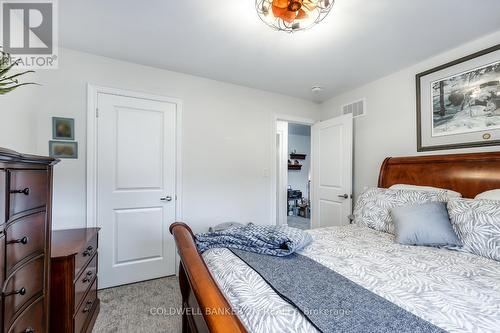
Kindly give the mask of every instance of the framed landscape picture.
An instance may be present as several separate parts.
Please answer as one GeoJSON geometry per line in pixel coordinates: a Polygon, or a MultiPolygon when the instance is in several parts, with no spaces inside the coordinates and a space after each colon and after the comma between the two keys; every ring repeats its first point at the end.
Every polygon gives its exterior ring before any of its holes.
{"type": "Polygon", "coordinates": [[[52,117],[52,124],[53,140],[74,140],[74,119],[70,118],[52,117]]]}
{"type": "Polygon", "coordinates": [[[420,151],[500,145],[500,44],[487,49],[416,75],[417,101],[417,150],[420,151]]]}
{"type": "Polygon", "coordinates": [[[61,158],[78,159],[78,146],[77,142],[59,141],[49,141],[49,156],[56,158],[61,158]]]}

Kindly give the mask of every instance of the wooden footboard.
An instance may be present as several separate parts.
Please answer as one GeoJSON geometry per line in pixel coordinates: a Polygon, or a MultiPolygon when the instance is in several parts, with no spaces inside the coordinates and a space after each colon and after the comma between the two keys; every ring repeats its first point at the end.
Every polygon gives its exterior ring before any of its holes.
{"type": "Polygon", "coordinates": [[[174,237],[181,262],[179,270],[179,280],[182,297],[182,333],[200,332],[225,333],[229,332],[234,333],[242,333],[247,332],[243,325],[233,311],[212,277],[206,265],[201,256],[198,252],[194,240],[194,236],[191,230],[186,224],[177,222],[170,225],[170,231],[174,237]]]}

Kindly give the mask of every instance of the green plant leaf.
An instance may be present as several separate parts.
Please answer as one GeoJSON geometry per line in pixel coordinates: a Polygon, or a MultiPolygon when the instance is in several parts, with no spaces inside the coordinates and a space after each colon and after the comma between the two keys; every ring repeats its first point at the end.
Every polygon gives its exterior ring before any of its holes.
{"type": "Polygon", "coordinates": [[[29,85],[38,85],[35,83],[30,82],[26,83],[19,83],[18,78],[29,73],[33,73],[35,71],[29,70],[14,74],[9,76],[9,71],[11,70],[18,64],[19,60],[11,62],[11,58],[10,54],[0,51],[0,95],[3,95],[16,89],[22,86],[29,85]]]}
{"type": "Polygon", "coordinates": [[[17,80],[13,80],[13,79],[22,75],[24,75],[28,73],[34,73],[34,71],[33,70],[30,70],[26,71],[13,75],[9,77],[4,77],[0,78],[0,81],[9,80],[15,81],[17,80]]]}
{"type": "MultiPolygon", "coordinates": [[[[0,69],[0,77],[4,75],[8,72],[15,66],[17,65],[18,61],[12,63],[11,64],[3,69],[0,69]]],[[[10,59],[10,58],[11,57],[7,58],[10,59]]]]}
{"type": "Polygon", "coordinates": [[[23,84],[18,84],[14,86],[12,86],[5,88],[0,88],[0,95],[3,95],[14,90],[19,87],[27,85],[32,85],[36,83],[21,83],[23,84]]]}

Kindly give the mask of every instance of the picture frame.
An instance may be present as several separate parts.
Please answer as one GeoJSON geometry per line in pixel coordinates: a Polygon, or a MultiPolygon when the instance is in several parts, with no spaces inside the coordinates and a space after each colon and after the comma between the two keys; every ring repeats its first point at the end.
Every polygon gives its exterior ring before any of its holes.
{"type": "Polygon", "coordinates": [[[49,156],[52,157],[62,159],[78,159],[78,143],[74,141],[55,141],[51,140],[49,143],[49,156]]]}
{"type": "Polygon", "coordinates": [[[491,47],[426,71],[416,75],[416,105],[417,127],[417,152],[427,151],[500,145],[500,44],[491,47]]]}
{"type": "Polygon", "coordinates": [[[52,117],[52,136],[54,140],[74,140],[75,136],[74,129],[74,118],[52,117]]]}

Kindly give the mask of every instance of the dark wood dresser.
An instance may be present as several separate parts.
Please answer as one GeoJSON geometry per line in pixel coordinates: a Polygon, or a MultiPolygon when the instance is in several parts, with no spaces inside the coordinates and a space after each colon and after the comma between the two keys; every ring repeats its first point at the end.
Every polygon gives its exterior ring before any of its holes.
{"type": "Polygon", "coordinates": [[[80,229],[57,230],[52,233],[51,276],[51,308],[50,321],[51,333],[70,333],[91,332],[99,311],[100,302],[97,296],[98,234],[99,228],[82,228],[80,229]]]}
{"type": "Polygon", "coordinates": [[[29,333],[49,332],[49,279],[50,257],[52,182],[52,166],[59,161],[51,158],[20,154],[0,147],[0,281],[2,288],[0,319],[1,324],[0,331],[7,333],[16,333],[20,332],[29,333]]]}

